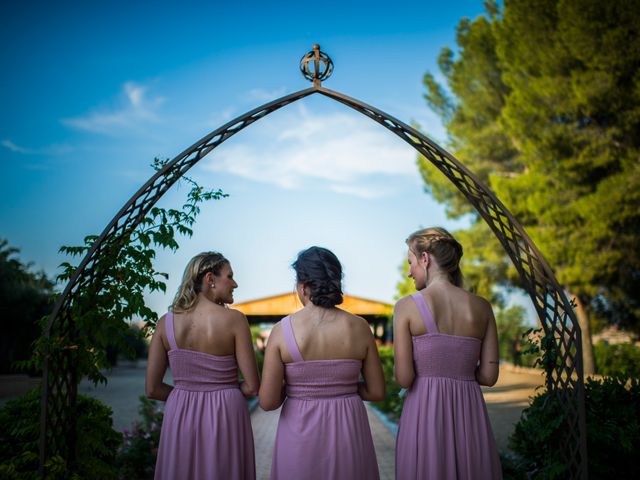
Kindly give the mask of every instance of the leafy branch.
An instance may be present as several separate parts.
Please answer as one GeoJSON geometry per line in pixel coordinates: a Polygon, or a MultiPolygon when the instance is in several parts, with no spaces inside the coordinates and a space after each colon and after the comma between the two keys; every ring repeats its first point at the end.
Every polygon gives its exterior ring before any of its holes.
{"type": "MultiPolygon", "coordinates": [[[[133,354],[132,347],[125,341],[132,320],[141,320],[146,326],[137,334],[144,336],[155,327],[159,316],[145,304],[144,297],[145,293],[158,291],[165,292],[168,274],[154,269],[157,248],[168,249],[174,253],[179,247],[176,237],[180,235],[190,237],[202,203],[227,197],[220,189],[205,189],[192,179],[185,177],[180,179],[190,185],[186,200],[180,209],[152,208],[130,235],[107,239],[103,246],[103,252],[92,267],[95,280],[75,295],[71,307],[70,316],[73,322],[73,332],[66,334],[54,329],[47,345],[50,352],[68,350],[77,351],[78,379],[85,376],[95,383],[106,383],[106,379],[100,370],[110,366],[106,354],[107,346],[113,346],[126,354],[133,354]]],[[[85,236],[82,246],[61,246],[60,252],[73,257],[84,257],[98,239],[97,235],[85,236]]],[[[66,260],[60,266],[62,271],[57,277],[57,281],[66,282],[72,277],[78,266],[66,260]]],[[[36,343],[32,359],[26,363],[33,365],[41,365],[42,352],[46,341],[42,336],[36,343]]],[[[156,158],[151,166],[156,170],[161,170],[169,161],[156,158]]],[[[46,316],[42,322],[43,328],[47,320],[46,316]]]]}

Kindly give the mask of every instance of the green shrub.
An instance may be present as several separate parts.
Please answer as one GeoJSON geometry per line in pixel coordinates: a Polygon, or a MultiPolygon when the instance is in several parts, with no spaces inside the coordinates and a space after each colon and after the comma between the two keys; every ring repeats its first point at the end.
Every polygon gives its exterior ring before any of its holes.
{"type": "MultiPolygon", "coordinates": [[[[585,386],[585,397],[587,432],[588,464],[589,477],[594,479],[605,478],[638,478],[640,468],[637,459],[637,453],[640,449],[640,384],[638,379],[627,380],[619,377],[600,380],[589,380],[585,386]]],[[[567,415],[556,399],[545,392],[534,397],[531,404],[523,413],[510,440],[510,446],[518,457],[518,470],[527,474],[528,478],[539,479],[567,478],[568,467],[563,461],[560,440],[562,432],[568,428],[567,415]]]]}
{"type": "Polygon", "coordinates": [[[617,344],[611,344],[601,341],[594,345],[594,351],[598,373],[605,376],[619,376],[636,378],[640,378],[640,347],[634,345],[629,343],[617,344]]]}
{"type": "Polygon", "coordinates": [[[120,479],[135,480],[153,479],[161,428],[163,417],[163,412],[156,401],[150,400],[143,396],[139,396],[140,403],[139,412],[142,418],[142,422],[133,422],[132,429],[123,431],[123,442],[117,454],[117,463],[120,473],[120,479]]]}
{"type": "MultiPolygon", "coordinates": [[[[121,441],[121,435],[112,428],[111,409],[92,397],[78,395],[76,409],[77,433],[77,464],[72,473],[60,456],[49,459],[47,466],[48,478],[88,478],[113,479],[117,478],[116,451],[121,441]]],[[[36,389],[17,399],[9,401],[0,411],[0,477],[10,479],[38,479],[39,450],[40,391],[36,389]]]]}
{"type": "Polygon", "coordinates": [[[401,389],[394,379],[394,365],[393,348],[389,346],[379,346],[378,349],[383,369],[386,390],[385,399],[381,402],[374,403],[375,406],[387,414],[391,420],[398,422],[401,414],[404,399],[398,395],[401,389]]]}

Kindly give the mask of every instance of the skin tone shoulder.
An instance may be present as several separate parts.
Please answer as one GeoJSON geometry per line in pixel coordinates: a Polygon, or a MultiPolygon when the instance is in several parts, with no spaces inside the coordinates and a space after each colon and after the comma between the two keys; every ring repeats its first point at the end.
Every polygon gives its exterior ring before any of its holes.
{"type": "MultiPolygon", "coordinates": [[[[358,393],[363,400],[380,401],[384,398],[385,388],[383,373],[373,335],[366,321],[362,318],[335,307],[325,308],[314,305],[311,301],[309,291],[304,285],[300,284],[296,288],[304,308],[291,316],[292,329],[302,356],[304,360],[353,359],[362,361],[362,374],[363,380],[358,386],[358,393]]],[[[265,410],[274,410],[282,404],[285,398],[285,364],[293,361],[285,342],[281,324],[279,322],[271,332],[265,356],[259,398],[261,407],[265,410]]]]}
{"type": "MultiPolygon", "coordinates": [[[[224,304],[233,303],[233,291],[237,286],[230,265],[224,264],[218,276],[209,271],[203,277],[195,306],[186,312],[175,313],[173,319],[177,348],[220,356],[235,355],[240,370],[244,379],[240,386],[242,393],[246,396],[255,396],[259,388],[259,379],[249,326],[246,317],[239,311],[226,308],[224,304]]],[[[162,381],[169,365],[168,354],[170,347],[166,332],[167,314],[159,319],[155,332],[150,343],[146,379],[146,393],[149,398],[166,401],[173,387],[162,381]]]]}
{"type": "MultiPolygon", "coordinates": [[[[479,365],[476,370],[476,379],[480,385],[493,386],[498,379],[499,371],[497,330],[494,315],[490,304],[484,299],[468,292],[450,282],[446,273],[442,272],[434,256],[424,252],[417,256],[410,249],[408,253],[409,277],[413,279],[416,288],[424,297],[432,313],[440,333],[444,334],[479,338],[482,342],[479,365]]],[[[396,303],[394,310],[394,350],[395,376],[398,384],[404,388],[410,388],[415,378],[412,337],[422,335],[427,333],[423,320],[413,299],[409,297],[405,297],[396,303]]]]}

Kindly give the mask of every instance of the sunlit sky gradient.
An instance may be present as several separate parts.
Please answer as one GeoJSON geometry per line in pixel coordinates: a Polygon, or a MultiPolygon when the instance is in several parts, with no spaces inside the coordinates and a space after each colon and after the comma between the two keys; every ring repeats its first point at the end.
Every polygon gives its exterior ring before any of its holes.
{"type": "MultiPolygon", "coordinates": [[[[455,47],[455,25],[464,16],[473,18],[482,13],[482,0],[443,2],[105,2],[4,2],[0,12],[0,30],[2,77],[0,121],[0,226],[0,235],[21,250],[20,258],[53,275],[64,258],[56,252],[61,245],[77,245],[86,234],[99,234],[124,203],[153,173],[149,165],[154,157],[171,158],[225,122],[265,102],[310,86],[297,69],[299,60],[316,43],[333,58],[336,70],[325,86],[375,106],[408,123],[415,123],[437,142],[446,143],[444,128],[423,100],[422,75],[428,70],[437,74],[437,55],[443,46],[455,47]]],[[[421,226],[442,225],[453,230],[467,224],[446,220],[444,209],[424,193],[415,162],[415,151],[381,126],[329,99],[315,95],[272,114],[228,140],[189,173],[204,186],[222,188],[231,197],[205,205],[192,239],[181,239],[178,253],[160,253],[156,267],[170,273],[167,296],[152,295],[150,305],[161,313],[170,302],[187,260],[198,252],[215,248],[230,258],[239,284],[236,301],[293,291],[291,264],[299,250],[316,243],[333,250],[344,263],[346,292],[383,301],[392,301],[405,253],[404,238],[421,226]]],[[[163,206],[181,206],[187,187],[175,187],[160,201],[163,206]]]]}

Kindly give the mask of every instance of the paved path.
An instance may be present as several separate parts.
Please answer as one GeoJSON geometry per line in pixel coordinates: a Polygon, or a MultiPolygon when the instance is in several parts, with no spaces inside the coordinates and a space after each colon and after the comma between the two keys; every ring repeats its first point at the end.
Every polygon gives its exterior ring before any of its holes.
{"type": "Polygon", "coordinates": [[[544,384],[544,375],[542,371],[537,370],[513,367],[509,365],[502,365],[498,382],[491,388],[484,387],[482,388],[497,445],[499,450],[506,450],[508,446],[508,439],[520,417],[522,410],[529,405],[531,397],[537,393],[537,387],[544,384]]]}

